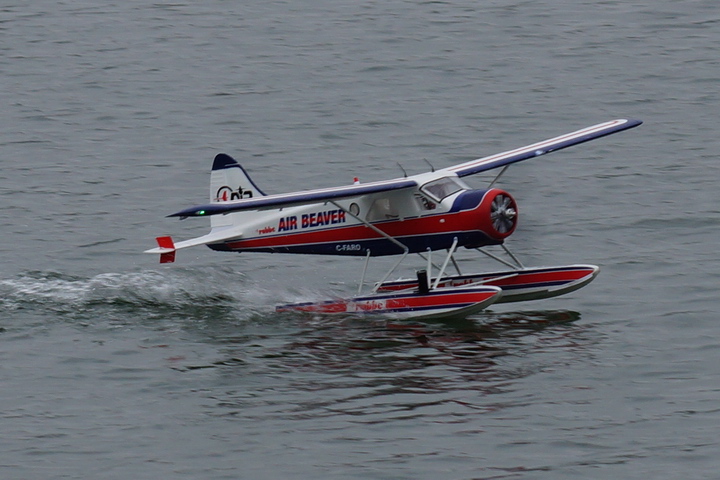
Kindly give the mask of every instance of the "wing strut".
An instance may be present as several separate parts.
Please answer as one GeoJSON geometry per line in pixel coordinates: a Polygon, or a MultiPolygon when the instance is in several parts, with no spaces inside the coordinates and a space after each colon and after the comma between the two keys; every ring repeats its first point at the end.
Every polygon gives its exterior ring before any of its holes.
{"type": "Polygon", "coordinates": [[[507,164],[509,165],[505,165],[488,186],[487,189],[489,189],[493,187],[493,186],[500,178],[506,171],[509,167],[511,165],[507,164]]]}
{"type": "MultiPolygon", "coordinates": [[[[401,258],[399,259],[379,282],[375,284],[371,293],[376,293],[381,284],[386,281],[393,272],[407,256],[409,252],[409,248],[398,240],[384,232],[364,219],[355,214],[337,203],[337,202],[330,200],[329,203],[330,203],[347,214],[359,221],[394,244],[400,247],[403,251],[401,258]]],[[[368,259],[369,261],[370,251],[368,248],[368,259]]],[[[362,289],[362,282],[359,288],[362,289]]],[[[364,281],[364,271],[363,273],[363,283],[364,281]]]]}
{"type": "Polygon", "coordinates": [[[448,254],[439,272],[438,273],[437,278],[432,288],[437,289],[440,282],[441,278],[444,274],[448,264],[453,255],[458,243],[458,239],[456,236],[453,241],[452,245],[448,251],[448,254]]]}

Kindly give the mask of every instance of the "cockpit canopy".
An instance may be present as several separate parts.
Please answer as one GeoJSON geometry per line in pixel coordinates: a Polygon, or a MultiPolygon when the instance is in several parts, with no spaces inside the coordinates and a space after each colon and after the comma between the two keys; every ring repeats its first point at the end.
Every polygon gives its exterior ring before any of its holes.
{"type": "Polygon", "coordinates": [[[449,196],[462,190],[468,189],[468,187],[461,181],[457,178],[453,177],[444,177],[424,184],[420,189],[426,195],[438,202],[449,196]]]}

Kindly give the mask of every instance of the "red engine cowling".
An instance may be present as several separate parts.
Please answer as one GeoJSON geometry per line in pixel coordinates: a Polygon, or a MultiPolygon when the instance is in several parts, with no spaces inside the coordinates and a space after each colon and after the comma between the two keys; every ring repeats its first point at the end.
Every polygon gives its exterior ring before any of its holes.
{"type": "Polygon", "coordinates": [[[513,197],[508,193],[500,189],[493,188],[486,192],[479,206],[479,211],[481,219],[481,229],[492,238],[496,240],[501,241],[511,235],[514,231],[517,225],[518,217],[518,210],[517,205],[513,197]]]}

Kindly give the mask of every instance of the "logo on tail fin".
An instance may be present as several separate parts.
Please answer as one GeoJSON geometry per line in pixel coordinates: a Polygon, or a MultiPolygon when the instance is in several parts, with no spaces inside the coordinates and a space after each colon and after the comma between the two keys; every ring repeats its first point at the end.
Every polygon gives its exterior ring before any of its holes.
{"type": "Polygon", "coordinates": [[[243,189],[241,185],[235,190],[228,186],[221,186],[217,191],[215,200],[219,202],[223,202],[235,200],[239,200],[253,197],[253,191],[249,189],[243,189]]]}

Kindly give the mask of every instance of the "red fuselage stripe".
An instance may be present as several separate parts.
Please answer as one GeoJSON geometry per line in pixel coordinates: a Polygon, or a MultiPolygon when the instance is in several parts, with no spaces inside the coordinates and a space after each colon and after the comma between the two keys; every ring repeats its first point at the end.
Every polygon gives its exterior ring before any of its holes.
{"type": "MultiPolygon", "coordinates": [[[[229,248],[235,250],[317,244],[322,243],[348,242],[379,239],[383,238],[380,234],[363,224],[343,227],[332,227],[307,232],[241,239],[227,244],[229,248]]],[[[460,232],[482,231],[481,219],[476,209],[436,215],[372,223],[376,227],[392,237],[404,237],[420,235],[426,235],[430,232],[437,234],[460,232]]]]}

